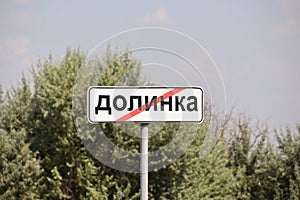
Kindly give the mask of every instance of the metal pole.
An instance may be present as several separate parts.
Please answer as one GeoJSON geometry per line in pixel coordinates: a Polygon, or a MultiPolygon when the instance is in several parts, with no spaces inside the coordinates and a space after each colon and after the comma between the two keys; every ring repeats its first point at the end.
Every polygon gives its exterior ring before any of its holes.
{"type": "Polygon", "coordinates": [[[147,125],[149,124],[141,124],[141,141],[140,146],[141,150],[140,163],[140,180],[141,196],[141,200],[148,200],[148,129],[147,125]]]}

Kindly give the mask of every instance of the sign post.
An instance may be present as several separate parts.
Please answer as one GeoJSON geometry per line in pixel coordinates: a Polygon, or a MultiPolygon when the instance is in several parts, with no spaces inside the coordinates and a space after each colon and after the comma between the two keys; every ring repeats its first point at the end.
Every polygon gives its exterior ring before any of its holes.
{"type": "Polygon", "coordinates": [[[142,123],[141,126],[141,132],[140,139],[141,137],[140,150],[141,148],[140,157],[140,182],[141,196],[141,200],[147,200],[148,198],[148,128],[146,123],[142,123]]]}
{"type": "Polygon", "coordinates": [[[90,123],[97,123],[101,122],[110,123],[122,123],[137,122],[141,124],[140,136],[141,140],[140,145],[140,180],[141,200],[148,200],[148,124],[154,122],[187,122],[200,123],[203,119],[203,90],[199,87],[166,87],[126,86],[117,86],[113,87],[107,86],[91,86],[87,92],[87,117],[90,123]]]}

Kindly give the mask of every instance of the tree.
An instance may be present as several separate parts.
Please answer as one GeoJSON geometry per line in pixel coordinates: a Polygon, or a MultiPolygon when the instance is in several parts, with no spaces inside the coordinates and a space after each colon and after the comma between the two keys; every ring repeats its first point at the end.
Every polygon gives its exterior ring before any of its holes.
{"type": "MultiPolygon", "coordinates": [[[[93,134],[87,130],[88,138],[80,138],[76,132],[83,127],[75,127],[75,120],[86,120],[84,111],[77,116],[72,116],[72,100],[75,82],[77,73],[84,71],[84,63],[93,66],[92,70],[87,70],[85,82],[91,76],[98,80],[93,84],[102,85],[142,85],[147,83],[140,70],[141,63],[125,50],[124,52],[112,52],[108,46],[106,54],[101,57],[88,57],[78,49],[74,50],[68,49],[63,59],[55,60],[51,55],[47,58],[38,62],[37,66],[33,71],[33,91],[24,75],[18,87],[12,89],[4,96],[0,85],[0,194],[2,199],[139,199],[140,190],[139,179],[139,174],[129,173],[118,171],[106,166],[91,155],[86,148],[90,143],[82,143],[90,139],[100,152],[106,146],[98,146],[97,134],[93,134]]],[[[288,128],[276,135],[277,147],[268,137],[269,132],[268,128],[250,127],[250,120],[241,118],[235,121],[231,116],[224,121],[217,121],[221,134],[218,142],[210,153],[206,157],[200,158],[198,152],[205,136],[211,128],[210,123],[214,118],[206,113],[205,121],[197,127],[197,133],[194,138],[190,124],[162,124],[157,134],[149,138],[149,150],[154,151],[168,144],[174,139],[176,134],[182,134],[182,138],[173,145],[181,151],[180,143],[192,139],[192,144],[183,155],[171,164],[163,168],[149,173],[149,199],[299,199],[300,183],[300,151],[300,126],[295,133],[288,128]],[[183,133],[177,132],[184,129],[183,133]]],[[[126,134],[119,125],[102,123],[94,127],[101,128],[108,139],[115,145],[127,151],[139,152],[139,138],[126,134]]],[[[128,132],[138,131],[139,125],[125,127],[128,132]]],[[[166,159],[175,152],[171,150],[163,153],[162,159],[166,159]]],[[[85,94],[87,89],[85,84],[80,90],[85,94]]],[[[85,102],[81,104],[86,107],[85,102]]]]}
{"type": "Polygon", "coordinates": [[[42,171],[39,160],[35,158],[38,152],[34,153],[29,149],[29,145],[27,142],[27,135],[26,128],[29,106],[31,95],[27,81],[23,75],[22,81],[17,88],[13,88],[7,97],[0,104],[1,109],[0,132],[0,170],[1,174],[0,183],[0,196],[4,199],[39,199],[41,189],[40,180],[42,171]]]}
{"type": "MultiPolygon", "coordinates": [[[[51,56],[47,59],[39,62],[37,69],[34,73],[34,88],[35,92],[31,104],[30,118],[31,124],[28,128],[30,129],[31,146],[32,150],[39,152],[39,157],[42,161],[44,181],[47,187],[43,193],[43,198],[68,199],[88,198],[97,199],[105,199],[127,194],[126,192],[131,185],[127,182],[123,183],[117,179],[124,175],[120,172],[109,169],[92,157],[83,145],[76,132],[72,116],[72,98],[74,82],[78,71],[86,60],[85,55],[79,50],[72,51],[68,49],[63,60],[58,63],[54,62],[51,56]]],[[[136,67],[136,61],[127,54],[121,57],[116,53],[112,53],[109,49],[103,60],[96,58],[87,61],[99,68],[102,77],[100,80],[102,85],[114,84],[114,81],[118,81],[127,71],[136,67]]],[[[137,70],[135,76],[127,77],[129,83],[135,79],[139,79],[137,70]]],[[[81,117],[85,119],[85,115],[81,117]]],[[[110,131],[108,135],[112,135],[110,131]]]]}
{"type": "MultiPolygon", "coordinates": [[[[102,59],[94,58],[87,59],[79,50],[72,51],[68,50],[64,59],[59,63],[55,63],[51,56],[47,59],[40,63],[34,75],[35,92],[31,104],[30,121],[34,122],[28,127],[30,129],[31,147],[34,151],[39,151],[39,157],[42,161],[44,181],[47,187],[43,193],[44,198],[70,199],[87,198],[106,198],[110,199],[117,198],[136,199],[139,195],[139,175],[114,170],[105,166],[90,155],[82,144],[74,126],[71,112],[73,87],[76,74],[85,61],[98,70],[90,72],[96,77],[100,77],[99,85],[143,85],[143,79],[140,75],[140,63],[126,52],[120,56],[117,52],[113,53],[109,49],[102,59]]],[[[222,154],[224,146],[220,143],[216,149],[205,162],[212,164],[211,173],[204,172],[202,168],[210,168],[197,155],[197,150],[207,131],[207,125],[200,126],[198,136],[195,140],[189,152],[179,160],[167,167],[156,172],[151,172],[149,181],[150,195],[154,198],[173,198],[186,197],[191,194],[186,192],[197,188],[201,183],[203,191],[194,194],[195,199],[208,196],[210,192],[215,191],[211,197],[227,197],[222,193],[213,188],[219,183],[229,183],[230,170],[224,166],[225,158],[222,154]],[[212,176],[210,190],[204,187],[207,182],[205,176],[212,176]],[[224,163],[219,166],[214,165],[214,161],[224,163]],[[194,172],[202,176],[202,179],[198,179],[194,172]]],[[[106,135],[113,143],[121,148],[139,152],[139,139],[123,133],[115,124],[100,124],[106,135]]],[[[150,138],[150,149],[154,150],[168,143],[178,128],[177,124],[171,125],[166,124],[155,137],[150,138]]],[[[78,117],[74,120],[86,120],[83,112],[82,117],[78,117]]],[[[226,189],[227,194],[230,189],[226,189]]],[[[185,126],[187,130],[189,126],[185,126]]]]}
{"type": "Polygon", "coordinates": [[[233,168],[233,174],[236,179],[236,186],[237,188],[235,196],[238,199],[275,199],[278,192],[280,190],[278,184],[278,162],[279,160],[274,146],[270,141],[268,137],[269,132],[267,128],[261,128],[258,126],[254,129],[250,127],[250,120],[241,118],[239,118],[234,126],[233,130],[229,132],[229,138],[228,136],[229,146],[228,145],[229,156],[228,167],[233,168]]]}
{"type": "Polygon", "coordinates": [[[300,172],[299,168],[300,164],[300,128],[299,124],[296,128],[295,133],[289,128],[287,127],[285,131],[281,130],[280,133],[276,132],[276,138],[278,145],[278,151],[279,149],[278,155],[279,161],[277,164],[278,178],[277,183],[280,189],[277,193],[277,199],[300,199],[300,172]]]}

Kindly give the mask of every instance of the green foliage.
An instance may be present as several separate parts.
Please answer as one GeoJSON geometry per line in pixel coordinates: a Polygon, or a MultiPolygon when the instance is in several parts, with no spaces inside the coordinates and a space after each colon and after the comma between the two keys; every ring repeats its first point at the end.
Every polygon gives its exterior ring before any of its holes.
{"type": "Polygon", "coordinates": [[[24,142],[25,134],[24,129],[18,132],[12,130],[9,134],[3,131],[0,131],[1,136],[0,141],[0,169],[1,173],[0,184],[0,199],[39,199],[41,191],[40,178],[42,170],[40,166],[40,161],[36,159],[36,153],[34,153],[29,149],[29,145],[24,142]]]}
{"type": "Polygon", "coordinates": [[[238,199],[300,199],[299,186],[300,186],[299,177],[299,151],[300,147],[299,126],[297,134],[292,134],[291,130],[288,127],[285,132],[281,131],[280,134],[276,133],[276,143],[278,143],[277,148],[271,140],[267,137],[270,132],[266,128],[262,129],[257,126],[255,130],[251,129],[249,125],[250,121],[239,119],[230,134],[229,139],[229,159],[228,166],[234,170],[234,175],[236,179],[236,192],[235,197],[238,199]]]}
{"type": "MultiPolygon", "coordinates": [[[[98,79],[97,85],[145,85],[145,79],[141,75],[140,67],[141,63],[130,55],[127,50],[123,52],[112,52],[108,46],[107,52],[101,59],[97,57],[88,57],[79,50],[72,50],[68,49],[63,59],[57,61],[50,55],[47,59],[39,61],[33,72],[33,91],[24,75],[19,84],[4,96],[0,84],[0,199],[133,199],[140,199],[139,174],[135,174],[118,171],[107,167],[91,156],[78,136],[73,120],[85,120],[85,112],[73,119],[72,112],[72,98],[76,74],[87,64],[94,67],[86,73],[98,79]]],[[[269,129],[257,127],[251,129],[250,120],[240,118],[236,120],[230,118],[231,125],[226,121],[218,121],[220,130],[222,134],[217,144],[211,152],[204,158],[199,158],[199,150],[205,136],[209,131],[210,116],[205,116],[206,120],[200,126],[193,142],[184,155],[167,167],[149,173],[149,199],[300,199],[300,127],[294,132],[289,128],[276,134],[276,142],[269,139],[269,129]]],[[[139,152],[139,139],[124,133],[124,130],[132,133],[139,132],[139,126],[100,124],[106,136],[118,147],[128,151],[139,152]]],[[[179,129],[179,124],[165,124],[156,135],[149,138],[149,150],[153,151],[170,143],[179,129]]],[[[184,131],[182,140],[190,139],[191,125],[181,125],[184,131]]],[[[164,152],[169,155],[175,152],[164,152]]],[[[155,125],[148,128],[156,129],[155,125]]],[[[88,88],[78,88],[84,91],[88,88]]],[[[99,146],[100,153],[103,147],[99,146]]],[[[179,150],[182,147],[177,144],[179,150]]]]}
{"type": "Polygon", "coordinates": [[[97,161],[91,157],[77,135],[73,122],[72,115],[72,91],[77,72],[84,62],[85,56],[78,50],[73,51],[67,50],[66,55],[60,64],[56,64],[51,57],[38,65],[38,71],[34,73],[35,89],[30,115],[30,121],[32,121],[30,133],[30,137],[32,138],[31,147],[34,151],[39,151],[40,158],[42,161],[44,181],[47,186],[43,194],[43,198],[60,199],[72,199],[85,198],[102,199],[107,197],[109,192],[116,184],[111,180],[113,176],[104,173],[104,167],[97,161]]]}
{"type": "Polygon", "coordinates": [[[28,122],[28,112],[30,108],[29,105],[31,94],[28,83],[24,77],[23,77],[21,82],[17,88],[13,88],[11,91],[0,105],[1,109],[0,134],[0,170],[1,174],[0,179],[0,199],[39,199],[42,186],[40,180],[42,170],[40,166],[40,161],[36,157],[38,152],[33,153],[29,148],[29,144],[27,142],[27,135],[26,126],[28,122]]]}
{"type": "MultiPolygon", "coordinates": [[[[0,105],[1,107],[4,102],[3,95],[3,91],[1,83],[0,86],[0,105]]],[[[1,111],[0,113],[1,114],[1,111]]],[[[1,116],[2,115],[0,115],[0,116],[1,116]]]]}
{"type": "Polygon", "coordinates": [[[277,170],[279,171],[278,176],[278,184],[280,189],[277,195],[279,199],[300,199],[300,175],[299,171],[300,161],[300,126],[297,126],[294,134],[291,129],[287,127],[285,132],[281,130],[280,133],[276,133],[276,137],[278,144],[279,153],[280,162],[277,163],[277,170]]]}
{"type": "Polygon", "coordinates": [[[21,80],[21,83],[19,83],[17,88],[13,88],[8,92],[4,102],[2,102],[1,111],[1,119],[0,128],[5,130],[9,132],[12,130],[16,130],[18,131],[26,127],[26,123],[28,122],[28,116],[29,106],[31,99],[31,93],[28,81],[26,80],[24,76],[23,76],[21,80]]]}
{"type": "Polygon", "coordinates": [[[236,186],[237,190],[235,195],[237,199],[274,199],[278,189],[276,186],[276,170],[275,168],[277,160],[273,147],[267,138],[268,130],[265,128],[256,127],[256,130],[252,130],[249,125],[250,121],[245,119],[240,118],[230,133],[229,140],[229,161],[227,165],[234,170],[234,175],[236,179],[236,186]]]}

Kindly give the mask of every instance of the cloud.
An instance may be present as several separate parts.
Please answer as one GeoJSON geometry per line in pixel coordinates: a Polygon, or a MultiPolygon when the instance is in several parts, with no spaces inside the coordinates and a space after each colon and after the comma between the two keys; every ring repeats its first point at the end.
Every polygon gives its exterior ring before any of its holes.
{"type": "Polygon", "coordinates": [[[1,55],[6,54],[13,54],[17,56],[21,56],[26,55],[29,51],[30,40],[28,38],[24,37],[17,37],[15,38],[0,38],[0,51],[1,55]]]}
{"type": "Polygon", "coordinates": [[[29,28],[36,25],[41,24],[41,20],[42,21],[40,16],[34,14],[34,13],[22,11],[23,12],[18,12],[4,17],[1,19],[0,20],[0,25],[3,26],[11,27],[21,29],[25,28],[29,28]]]}
{"type": "Polygon", "coordinates": [[[234,80],[239,79],[237,78],[243,79],[249,75],[253,70],[251,70],[252,68],[253,67],[249,64],[246,63],[242,64],[238,65],[240,66],[235,66],[229,65],[231,66],[225,65],[220,68],[220,71],[223,79],[227,81],[234,80]]]}
{"type": "Polygon", "coordinates": [[[299,13],[300,5],[300,1],[298,0],[277,0],[280,9],[283,16],[283,20],[274,26],[273,32],[277,35],[299,35],[300,33],[300,11],[299,13]]]}
{"type": "Polygon", "coordinates": [[[277,1],[281,6],[286,7],[299,8],[300,6],[300,1],[298,0],[277,0],[277,1]]]}
{"type": "Polygon", "coordinates": [[[32,63],[30,55],[30,42],[29,38],[25,37],[1,37],[0,40],[0,81],[3,87],[8,89],[9,88],[10,88],[12,83],[16,83],[19,79],[21,76],[21,72],[23,71],[26,75],[28,72],[28,68],[32,63]]]}
{"type": "Polygon", "coordinates": [[[161,6],[154,12],[156,13],[146,15],[142,17],[137,20],[139,23],[155,25],[156,24],[172,24],[173,21],[169,16],[165,7],[161,6]]]}
{"type": "Polygon", "coordinates": [[[278,25],[274,28],[274,33],[278,35],[299,35],[300,33],[300,20],[299,18],[289,17],[289,18],[285,20],[285,21],[278,25]]]}
{"type": "Polygon", "coordinates": [[[9,2],[16,4],[32,4],[36,2],[36,0],[12,0],[9,2]]]}

